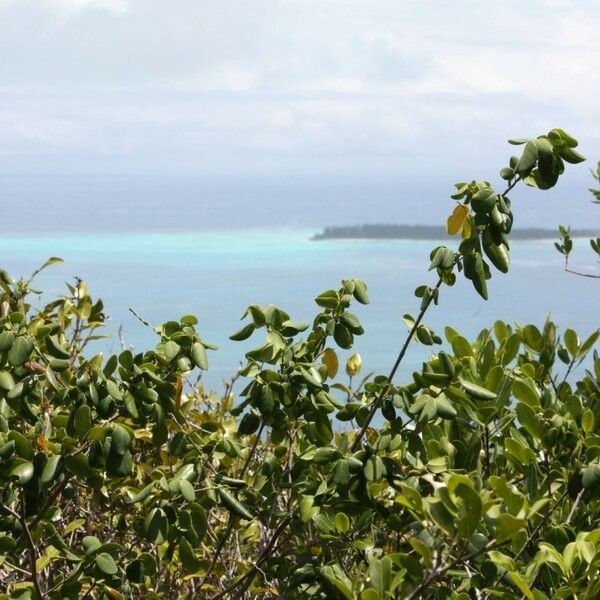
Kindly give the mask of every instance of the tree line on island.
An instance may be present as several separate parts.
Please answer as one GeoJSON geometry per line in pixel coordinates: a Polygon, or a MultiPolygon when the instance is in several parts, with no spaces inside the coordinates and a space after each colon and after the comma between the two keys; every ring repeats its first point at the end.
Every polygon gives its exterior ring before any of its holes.
{"type": "MultiPolygon", "coordinates": [[[[360,225],[336,226],[329,226],[324,228],[322,232],[316,234],[310,239],[317,241],[340,239],[388,239],[411,240],[434,240],[443,239],[448,235],[445,227],[437,225],[377,224],[358,224],[360,225]]],[[[515,228],[510,237],[514,240],[547,240],[556,239],[557,233],[553,229],[530,227],[515,228]]],[[[598,236],[598,229],[575,229],[570,232],[571,238],[583,237],[588,238],[598,236]]]]}

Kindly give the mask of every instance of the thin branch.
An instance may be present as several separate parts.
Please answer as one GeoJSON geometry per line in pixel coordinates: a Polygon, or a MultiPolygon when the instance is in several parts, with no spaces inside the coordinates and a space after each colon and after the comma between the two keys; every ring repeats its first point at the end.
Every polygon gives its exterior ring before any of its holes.
{"type": "MultiPolygon", "coordinates": [[[[404,343],[388,376],[386,383],[376,399],[373,403],[366,419],[362,427],[354,441],[351,450],[353,453],[357,450],[359,445],[371,422],[391,388],[393,379],[405,355],[409,345],[417,330],[426,312],[435,296],[435,291],[428,296],[429,297],[422,307],[417,318],[407,336],[404,343]]],[[[440,278],[434,288],[434,290],[438,290],[443,282],[440,278]]]]}
{"type": "Polygon", "coordinates": [[[25,500],[24,493],[21,502],[21,514],[3,503],[0,504],[0,507],[20,522],[27,541],[29,560],[30,571],[29,574],[39,600],[44,600],[44,595],[37,574],[36,563],[37,557],[36,548],[27,522],[25,510],[25,500]]]}
{"type": "MultiPolygon", "coordinates": [[[[220,539],[214,553],[213,557],[209,566],[199,585],[200,587],[207,581],[211,574],[222,553],[223,549],[231,534],[235,521],[235,516],[230,514],[225,532],[220,539]]],[[[263,431],[265,426],[264,418],[257,433],[252,447],[244,463],[240,475],[242,479],[255,453],[263,431]]]]}
{"type": "Polygon", "coordinates": [[[568,266],[569,260],[569,255],[565,253],[565,263],[564,270],[569,273],[579,276],[587,278],[596,279],[600,279],[600,274],[593,274],[579,271],[572,269],[568,266]]]}
{"type": "Polygon", "coordinates": [[[419,585],[407,598],[407,600],[415,600],[422,597],[424,591],[425,591],[433,584],[442,578],[448,571],[453,569],[462,564],[467,564],[474,559],[498,546],[500,543],[495,540],[491,540],[482,548],[457,558],[449,563],[442,567],[437,567],[431,571],[419,585]]]}
{"type": "Polygon", "coordinates": [[[564,525],[569,525],[574,516],[580,502],[585,491],[585,488],[582,488],[576,497],[574,502],[572,506],[566,521],[564,525]]]}
{"type": "Polygon", "coordinates": [[[583,277],[594,279],[600,279],[600,275],[598,274],[594,274],[577,271],[572,269],[565,266],[565,271],[569,273],[577,275],[583,277]]]}
{"type": "MultiPolygon", "coordinates": [[[[516,562],[522,556],[526,549],[533,540],[541,528],[546,524],[549,517],[560,504],[568,494],[568,490],[565,490],[556,501],[548,513],[547,513],[541,518],[539,522],[529,535],[517,553],[512,559],[516,562]]],[[[504,573],[501,573],[496,579],[490,589],[495,589],[504,576],[504,573]]],[[[486,594],[486,600],[490,598],[490,594],[486,594]]]]}
{"type": "Polygon", "coordinates": [[[273,533],[273,534],[265,547],[250,570],[243,575],[239,580],[233,583],[224,590],[210,599],[211,600],[219,600],[237,588],[249,577],[254,575],[258,571],[261,564],[269,557],[273,550],[277,541],[291,520],[291,516],[288,516],[282,521],[280,523],[273,533]]]}

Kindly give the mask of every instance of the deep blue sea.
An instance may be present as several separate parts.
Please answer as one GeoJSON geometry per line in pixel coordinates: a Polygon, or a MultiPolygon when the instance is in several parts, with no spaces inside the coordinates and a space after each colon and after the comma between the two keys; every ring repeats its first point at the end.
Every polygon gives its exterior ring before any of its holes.
{"type": "MultiPolygon", "coordinates": [[[[162,233],[107,233],[95,231],[83,233],[9,233],[0,238],[0,265],[14,276],[26,276],[49,256],[61,256],[66,263],[45,270],[36,281],[48,300],[76,276],[83,278],[96,296],[102,297],[110,320],[107,328],[114,338],[97,344],[105,352],[121,350],[116,332],[122,324],[125,341],[140,350],[155,342],[154,333],[135,319],[127,309],[132,308],[154,325],[189,313],[197,315],[202,336],[220,347],[211,356],[211,370],[206,378],[207,386],[216,387],[235,370],[245,351],[260,342],[258,338],[242,343],[230,342],[227,337],[240,327],[240,318],[248,303],[278,304],[297,321],[310,321],[315,313],[314,297],[326,289],[337,287],[343,277],[359,277],[368,283],[372,304],[355,308],[366,329],[365,335],[357,339],[356,350],[362,354],[365,371],[388,372],[406,332],[402,314],[417,312],[419,302],[412,293],[418,284],[435,282],[434,275],[427,273],[429,251],[438,243],[431,241],[309,241],[317,228],[254,227],[226,230],[162,233]]],[[[598,304],[600,293],[598,282],[564,273],[561,260],[551,241],[512,242],[512,266],[507,276],[496,272],[489,284],[490,301],[484,302],[462,277],[454,287],[442,289],[439,306],[431,308],[425,322],[441,333],[446,323],[471,337],[498,318],[511,322],[542,324],[548,314],[562,327],[573,327],[585,336],[598,326],[598,304]]],[[[398,377],[403,379],[433,350],[414,344],[398,377]]],[[[583,260],[586,241],[576,242],[583,260]]]]}

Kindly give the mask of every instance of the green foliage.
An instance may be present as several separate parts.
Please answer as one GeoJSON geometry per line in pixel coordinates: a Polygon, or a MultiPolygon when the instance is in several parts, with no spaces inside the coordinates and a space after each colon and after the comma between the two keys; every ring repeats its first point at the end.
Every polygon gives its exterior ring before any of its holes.
{"type": "MultiPolygon", "coordinates": [[[[571,232],[569,227],[561,225],[559,228],[560,242],[555,243],[556,248],[564,257],[566,271],[574,274],[595,279],[600,278],[600,275],[573,270],[569,266],[569,261],[573,247],[573,241],[571,237],[571,232]]],[[[600,236],[589,240],[590,245],[595,255],[600,259],[600,236]]],[[[592,188],[588,189],[594,197],[593,203],[600,204],[600,190],[592,188]]],[[[600,181],[600,160],[597,164],[596,171],[590,171],[596,181],[600,181]]]]}
{"type": "Polygon", "coordinates": [[[553,129],[548,134],[532,139],[517,139],[508,141],[514,145],[523,145],[522,156],[512,156],[509,165],[500,170],[500,177],[508,183],[503,193],[497,193],[488,181],[476,181],[456,183],[456,191],[451,197],[459,202],[447,222],[448,233],[452,235],[462,232],[463,240],[456,255],[444,247],[437,248],[432,256],[431,268],[437,267],[442,282],[451,286],[455,281],[454,268],[461,269],[483,299],[488,299],[487,282],[493,274],[484,257],[500,272],[505,273],[509,270],[510,254],[509,236],[514,219],[508,194],[520,181],[544,191],[555,186],[565,169],[565,162],[574,164],[584,161],[583,157],[574,149],[579,143],[562,129],[553,129]]]}
{"type": "MultiPolygon", "coordinates": [[[[452,285],[461,269],[481,294],[489,271],[483,253],[502,271],[505,258],[484,246],[508,234],[512,217],[506,196],[493,193],[485,181],[459,186],[460,206],[448,226],[465,237],[458,251],[437,247],[430,256],[441,281],[415,290],[421,304],[418,315],[404,318],[409,331],[390,376],[360,375],[363,361],[350,349],[364,330],[351,306],[369,302],[366,284],[354,278],[317,296],[313,324],[297,323],[280,307],[251,305],[243,315],[244,327],[230,337],[235,340],[258,338],[243,367],[222,394],[206,392],[195,376],[208,368],[208,351],[216,348],[201,338],[192,315],[156,327],[155,349],[135,353],[129,350],[107,358],[85,352],[89,340],[97,338],[104,319],[102,301],[94,301],[81,280],[61,297],[34,311],[28,300],[31,280],[14,281],[1,272],[0,314],[0,598],[188,598],[393,599],[543,598],[598,597],[600,584],[596,577],[600,553],[600,360],[594,349],[600,330],[582,340],[572,329],[560,335],[555,324],[516,326],[499,321],[470,341],[449,326],[440,337],[421,321],[429,307],[437,302],[442,284],[452,285]],[[408,383],[394,384],[393,377],[412,339],[434,349],[408,383]]],[[[538,169],[544,142],[533,141],[504,174],[511,185],[538,169]]],[[[556,162],[572,149],[573,139],[559,129],[546,137],[558,149],[556,162]]]]}

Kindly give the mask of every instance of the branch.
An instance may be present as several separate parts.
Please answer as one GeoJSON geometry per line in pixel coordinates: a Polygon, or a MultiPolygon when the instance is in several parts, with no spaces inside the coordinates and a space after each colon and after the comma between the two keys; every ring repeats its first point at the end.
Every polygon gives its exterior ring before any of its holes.
{"type": "MultiPolygon", "coordinates": [[[[354,441],[351,450],[353,453],[357,450],[360,443],[376,412],[379,408],[383,400],[389,392],[392,385],[392,381],[395,374],[403,359],[407,349],[423,317],[431,304],[435,293],[431,293],[428,300],[422,308],[402,347],[384,386],[379,395],[373,403],[369,412],[366,420],[354,441]]],[[[519,176],[512,180],[505,190],[500,194],[504,197],[522,180],[519,176]]],[[[439,279],[433,290],[438,290],[442,283],[442,279],[439,279]]]]}
{"type": "Polygon", "coordinates": [[[578,271],[568,268],[565,264],[565,271],[569,273],[577,275],[583,277],[595,279],[600,279],[600,275],[596,274],[592,274],[578,271]]]}
{"type": "Polygon", "coordinates": [[[407,600],[415,600],[422,597],[423,592],[429,588],[434,583],[443,577],[448,571],[453,569],[462,564],[467,564],[474,559],[498,546],[500,543],[495,540],[491,540],[482,548],[457,558],[444,566],[433,569],[428,575],[407,598],[407,600]]]}
{"type": "Polygon", "coordinates": [[[258,570],[261,564],[269,557],[273,550],[278,539],[292,519],[290,515],[281,522],[275,530],[269,541],[250,570],[245,573],[240,579],[229,586],[224,590],[215,596],[214,596],[209,600],[219,600],[229,593],[233,591],[237,588],[249,577],[254,575],[258,570]]]}
{"type": "MultiPolygon", "coordinates": [[[[225,545],[233,529],[235,521],[235,517],[231,512],[228,522],[227,527],[223,535],[219,541],[210,564],[199,585],[201,587],[208,579],[221,555],[225,545]]],[[[265,422],[263,418],[252,447],[244,463],[241,471],[240,478],[243,477],[253,457],[257,447],[265,425],[265,422]]]]}
{"type": "Polygon", "coordinates": [[[25,504],[24,491],[21,501],[21,513],[19,513],[3,503],[0,504],[0,507],[20,522],[27,541],[29,560],[29,564],[30,570],[29,574],[39,600],[43,600],[44,596],[37,574],[36,563],[37,558],[35,545],[26,519],[25,508],[25,504]]]}
{"type": "MultiPolygon", "coordinates": [[[[407,349],[436,293],[431,293],[427,301],[422,307],[417,318],[412,327],[407,337],[389,374],[385,385],[382,389],[379,395],[373,403],[366,419],[362,427],[354,441],[351,449],[352,453],[356,451],[360,443],[376,412],[379,408],[384,399],[391,389],[393,379],[406,353],[407,349]]],[[[443,282],[440,278],[434,288],[434,290],[438,290],[443,282]]]]}
{"type": "Polygon", "coordinates": [[[569,255],[567,252],[565,255],[565,260],[564,271],[579,276],[594,279],[600,279],[600,274],[593,274],[582,272],[569,268],[569,255]]]}

